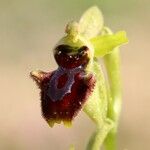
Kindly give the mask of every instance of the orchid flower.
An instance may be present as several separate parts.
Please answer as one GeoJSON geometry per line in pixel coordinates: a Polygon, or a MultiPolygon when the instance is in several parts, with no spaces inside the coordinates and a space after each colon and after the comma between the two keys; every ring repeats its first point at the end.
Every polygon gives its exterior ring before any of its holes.
{"type": "Polygon", "coordinates": [[[30,74],[31,76],[37,84],[41,91],[41,102],[42,116],[52,128],[55,123],[64,123],[64,125],[70,126],[73,120],[79,113],[82,110],[87,114],[96,125],[97,129],[90,139],[89,143],[87,146],[87,150],[98,150],[103,143],[104,142],[107,150],[115,150],[115,136],[118,124],[118,120],[121,107],[120,74],[119,67],[119,51],[118,47],[128,41],[126,35],[125,31],[120,31],[114,34],[112,32],[109,28],[104,26],[103,16],[100,10],[95,6],[93,6],[86,11],[78,22],[72,21],[66,26],[65,33],[64,37],[60,39],[54,48],[53,53],[58,66],[56,70],[48,72],[40,71],[32,71],[30,74]],[[105,77],[102,69],[98,61],[98,58],[103,59],[105,64],[109,79],[108,84],[105,80],[105,77]]]}

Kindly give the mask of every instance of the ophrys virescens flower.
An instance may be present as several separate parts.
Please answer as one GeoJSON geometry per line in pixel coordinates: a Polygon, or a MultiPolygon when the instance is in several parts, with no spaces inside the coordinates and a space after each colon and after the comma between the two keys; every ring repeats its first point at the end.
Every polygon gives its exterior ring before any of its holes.
{"type": "Polygon", "coordinates": [[[31,72],[31,76],[37,83],[41,90],[41,100],[42,112],[43,116],[50,126],[53,126],[54,122],[58,123],[62,121],[68,125],[81,109],[83,105],[86,101],[94,88],[96,80],[94,76],[94,73],[86,70],[91,60],[90,56],[92,52],[91,47],[84,39],[79,37],[78,32],[72,34],[72,29],[78,28],[77,23],[71,22],[67,27],[66,31],[67,35],[61,39],[54,49],[54,56],[58,66],[57,70],[48,73],[40,71],[36,71],[31,72]],[[70,43],[73,42],[73,46],[72,43],[70,43]]]}
{"type": "Polygon", "coordinates": [[[39,71],[35,71],[31,72],[31,77],[35,80],[41,91],[41,103],[42,113],[44,118],[48,123],[51,126],[62,121],[67,125],[71,123],[71,122],[81,109],[93,120],[97,127],[97,130],[92,137],[88,145],[87,150],[98,150],[100,146],[106,138],[106,143],[108,142],[107,137],[109,137],[109,133],[116,131],[117,124],[118,120],[118,116],[120,112],[120,103],[121,99],[120,95],[119,60],[119,55],[118,47],[122,44],[127,42],[126,33],[122,31],[113,34],[109,28],[104,27],[102,14],[97,7],[92,7],[84,13],[79,22],[70,22],[67,26],[65,31],[66,35],[57,43],[53,51],[55,59],[59,67],[56,70],[48,72],[39,71]],[[100,66],[98,62],[98,58],[103,58],[105,61],[106,69],[108,72],[108,76],[110,79],[111,84],[106,86],[105,78],[100,66]]]}

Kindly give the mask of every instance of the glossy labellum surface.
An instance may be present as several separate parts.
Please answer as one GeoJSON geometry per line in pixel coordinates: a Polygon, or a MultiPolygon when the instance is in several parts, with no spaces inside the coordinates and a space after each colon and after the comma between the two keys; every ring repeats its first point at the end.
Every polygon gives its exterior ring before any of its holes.
{"type": "Polygon", "coordinates": [[[65,45],[61,45],[56,47],[54,55],[57,62],[59,66],[57,70],[54,71],[49,73],[37,72],[37,74],[33,73],[31,73],[31,77],[36,81],[39,86],[41,90],[41,102],[42,112],[43,116],[50,126],[54,126],[54,123],[59,123],[62,121],[65,123],[70,123],[72,120],[77,114],[81,109],[91,93],[94,87],[95,83],[95,79],[94,75],[85,71],[85,68],[89,61],[88,54],[88,47],[84,46],[78,49],[73,53],[71,53],[72,51],[72,47],[65,45]]]}

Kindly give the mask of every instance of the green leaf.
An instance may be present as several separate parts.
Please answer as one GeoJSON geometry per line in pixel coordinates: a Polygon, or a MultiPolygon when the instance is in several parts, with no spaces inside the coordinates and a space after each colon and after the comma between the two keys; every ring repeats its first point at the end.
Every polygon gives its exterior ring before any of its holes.
{"type": "Polygon", "coordinates": [[[109,35],[104,35],[98,36],[94,38],[91,39],[91,43],[93,44],[95,50],[95,54],[93,54],[97,57],[101,57],[107,54],[111,53],[114,48],[119,46],[123,44],[128,42],[128,40],[126,36],[126,32],[124,31],[120,31],[115,34],[109,35]]]}
{"type": "Polygon", "coordinates": [[[80,32],[82,35],[88,39],[92,38],[99,34],[99,33],[101,30],[103,26],[103,17],[101,12],[98,7],[94,6],[90,8],[82,15],[82,16],[79,22],[80,32]]]}

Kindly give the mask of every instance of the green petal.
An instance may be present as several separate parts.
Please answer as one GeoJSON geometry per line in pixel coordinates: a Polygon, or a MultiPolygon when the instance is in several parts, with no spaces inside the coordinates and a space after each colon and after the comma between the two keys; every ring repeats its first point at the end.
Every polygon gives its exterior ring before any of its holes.
{"type": "Polygon", "coordinates": [[[104,35],[98,36],[94,38],[91,39],[91,41],[94,47],[95,51],[95,57],[101,57],[107,54],[111,53],[111,52],[114,48],[119,46],[123,44],[128,42],[128,40],[126,36],[126,32],[124,31],[120,31],[115,34],[109,35],[104,35]]]}
{"type": "Polygon", "coordinates": [[[92,38],[99,34],[99,33],[101,30],[103,26],[103,17],[101,11],[97,8],[99,7],[94,6],[90,8],[82,15],[82,16],[79,22],[80,29],[80,33],[85,37],[88,39],[92,38]]]}

